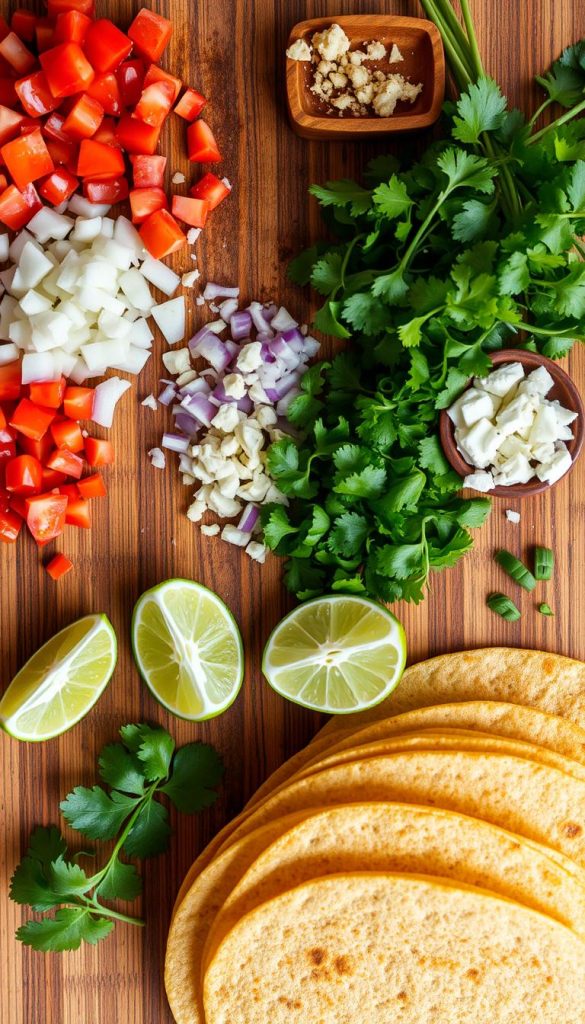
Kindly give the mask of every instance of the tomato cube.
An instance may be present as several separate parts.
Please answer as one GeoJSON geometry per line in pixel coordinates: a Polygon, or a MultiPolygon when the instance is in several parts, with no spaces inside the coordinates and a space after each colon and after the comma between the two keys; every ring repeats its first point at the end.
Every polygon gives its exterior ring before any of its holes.
{"type": "Polygon", "coordinates": [[[132,49],[132,42],[113,22],[105,18],[94,21],[89,28],[85,38],[85,51],[92,66],[97,72],[105,73],[116,69],[130,53],[132,49]]]}
{"type": "Polygon", "coordinates": [[[97,467],[114,463],[114,452],[112,444],[107,440],[90,437],[85,438],[85,450],[86,460],[91,467],[97,467]]]}
{"type": "Polygon", "coordinates": [[[165,81],[171,83],[175,91],[174,100],[176,100],[182,87],[182,83],[180,79],[172,75],[165,71],[156,64],[152,63],[149,67],[144,78],[144,88],[156,82],[165,81]]]}
{"type": "Polygon", "coordinates": [[[138,101],[142,91],[145,74],[145,68],[143,62],[140,59],[123,62],[116,71],[116,76],[119,86],[122,104],[126,107],[134,107],[138,101]]]}
{"type": "Polygon", "coordinates": [[[93,411],[94,395],[94,390],[90,388],[75,386],[68,386],[65,391],[63,402],[63,410],[66,417],[75,420],[79,420],[90,419],[93,411]]]}
{"type": "Polygon", "coordinates": [[[34,403],[50,409],[58,409],[62,405],[66,387],[66,382],[64,376],[57,380],[45,382],[37,382],[29,384],[29,397],[34,403]]]}
{"type": "Polygon", "coordinates": [[[67,504],[67,498],[63,495],[51,493],[46,493],[26,499],[27,514],[26,519],[27,525],[34,539],[40,543],[45,543],[53,539],[62,533],[65,523],[65,516],[67,504]]]}
{"type": "Polygon", "coordinates": [[[48,14],[49,18],[56,18],[62,13],[72,10],[78,11],[92,18],[94,11],[94,0],[48,0],[48,14]]]}
{"type": "Polygon", "coordinates": [[[24,121],[23,115],[3,105],[0,108],[0,145],[4,144],[19,134],[20,128],[24,121]]]}
{"type": "Polygon", "coordinates": [[[15,89],[21,104],[26,113],[32,117],[45,116],[55,109],[58,105],[58,101],[51,92],[45,75],[43,71],[38,71],[16,82],[15,89]]]}
{"type": "Polygon", "coordinates": [[[80,480],[77,485],[79,493],[83,498],[90,499],[97,497],[105,496],[107,491],[100,473],[95,473],[80,480]]]}
{"type": "Polygon", "coordinates": [[[9,402],[20,399],[21,391],[21,363],[17,360],[0,366],[0,400],[9,402]]]}
{"type": "Polygon", "coordinates": [[[18,494],[34,494],[40,492],[42,483],[42,468],[40,462],[33,456],[26,454],[12,459],[6,464],[5,477],[5,484],[6,490],[18,494]]]}
{"type": "Polygon", "coordinates": [[[122,108],[122,103],[118,81],[114,73],[110,72],[99,76],[94,79],[87,91],[87,95],[97,100],[100,104],[106,114],[113,116],[119,116],[122,108]]]}
{"type": "Polygon", "coordinates": [[[23,523],[22,519],[13,511],[9,509],[0,509],[0,542],[7,543],[14,543],[17,539],[23,523]]]}
{"type": "Polygon", "coordinates": [[[42,53],[51,48],[55,44],[54,31],[54,26],[50,18],[38,18],[35,32],[35,36],[38,54],[42,53]]]}
{"type": "Polygon", "coordinates": [[[23,41],[32,42],[35,40],[35,31],[37,19],[33,12],[25,8],[18,8],[12,13],[11,24],[11,28],[23,41]]]}
{"type": "Polygon", "coordinates": [[[76,500],[80,497],[77,484],[73,483],[64,483],[59,486],[59,492],[62,494],[67,496],[68,500],[76,500]]]}
{"type": "Polygon", "coordinates": [[[144,222],[153,213],[158,210],[167,209],[168,205],[167,196],[163,189],[156,187],[154,188],[133,189],[129,194],[132,217],[133,222],[139,224],[144,222]]]}
{"type": "Polygon", "coordinates": [[[73,452],[78,452],[83,450],[84,446],[84,441],[79,424],[75,420],[71,420],[65,417],[61,417],[54,420],[51,425],[50,429],[53,440],[58,449],[73,452]]]}
{"type": "Polygon", "coordinates": [[[75,500],[69,499],[66,510],[65,517],[66,524],[88,529],[91,527],[90,509],[89,502],[85,499],[81,497],[75,500]]]}
{"type": "Polygon", "coordinates": [[[60,113],[54,110],[46,120],[43,126],[42,131],[45,137],[53,138],[67,142],[70,141],[63,131],[63,125],[66,118],[60,113]]]}
{"type": "Polygon", "coordinates": [[[56,25],[54,31],[54,39],[55,43],[70,42],[74,42],[79,44],[83,43],[88,30],[92,22],[91,18],[79,11],[74,10],[70,10],[58,15],[56,25]]]}
{"type": "Polygon", "coordinates": [[[132,154],[130,158],[133,170],[133,175],[134,185],[136,189],[153,187],[162,188],[164,179],[164,173],[167,161],[167,157],[159,155],[154,155],[132,154]]]}
{"type": "Polygon", "coordinates": [[[46,565],[45,568],[49,576],[55,581],[59,580],[73,569],[74,566],[72,561],[68,557],[61,553],[57,553],[46,565]]]}
{"type": "Polygon", "coordinates": [[[77,480],[81,477],[83,470],[83,461],[80,456],[66,449],[56,449],[51,454],[46,461],[47,468],[56,470],[64,474],[77,480]]]}
{"type": "Polygon", "coordinates": [[[175,107],[174,112],[189,122],[193,121],[202,111],[208,101],[202,95],[192,88],[187,89],[175,107]]]}
{"type": "Polygon", "coordinates": [[[138,13],[128,30],[128,35],[135,45],[138,51],[152,61],[158,62],[172,35],[172,25],[170,21],[153,11],[143,8],[138,13]]]}
{"type": "Polygon", "coordinates": [[[216,141],[210,128],[204,120],[200,119],[190,124],[187,130],[187,139],[188,157],[191,162],[211,163],[218,162],[222,160],[216,141]]]}
{"type": "Polygon", "coordinates": [[[43,466],[42,471],[42,490],[45,492],[62,486],[67,479],[66,474],[43,466]]]}
{"type": "Polygon", "coordinates": [[[208,203],[209,211],[213,210],[230,194],[231,189],[227,184],[211,172],[207,172],[190,190],[190,195],[194,198],[204,200],[208,203]]]}
{"type": "Polygon", "coordinates": [[[143,91],[134,112],[134,116],[140,120],[155,127],[160,127],[170,112],[172,106],[174,90],[172,83],[161,81],[147,86],[143,91]]]}
{"type": "Polygon", "coordinates": [[[83,185],[83,194],[90,202],[100,204],[108,204],[112,205],[128,198],[129,192],[128,184],[125,178],[116,178],[105,181],[85,179],[83,185]]]}
{"type": "Polygon", "coordinates": [[[74,142],[67,142],[48,137],[46,144],[55,165],[65,165],[70,174],[75,174],[77,169],[78,147],[74,142]]]}
{"type": "Polygon", "coordinates": [[[154,154],[158,143],[160,129],[145,123],[127,114],[120,119],[116,132],[117,139],[127,153],[154,154]]]}
{"type": "Polygon", "coordinates": [[[151,214],[141,227],[139,232],[146,248],[155,259],[159,259],[181,248],[186,243],[186,237],[183,233],[174,219],[164,208],[151,214]]]}
{"type": "Polygon", "coordinates": [[[32,455],[37,458],[43,466],[50,453],[53,449],[52,437],[48,430],[45,435],[39,440],[35,440],[20,434],[18,440],[19,448],[28,454],[32,455]]]}
{"type": "Polygon", "coordinates": [[[90,138],[98,129],[104,117],[104,110],[98,100],[86,94],[82,94],[73,106],[64,121],[63,130],[70,138],[77,139],[90,138]]]}
{"type": "Polygon", "coordinates": [[[177,195],[172,198],[172,213],[174,217],[194,227],[204,228],[209,208],[208,204],[205,200],[177,195]]]}
{"type": "Polygon", "coordinates": [[[40,129],[36,128],[28,134],[13,140],[3,145],[0,151],[11,176],[18,188],[22,190],[31,182],[51,173],[54,169],[54,164],[41,133],[40,129]]]}
{"type": "Polygon", "coordinates": [[[0,80],[0,103],[8,108],[12,108],[18,101],[18,99],[15,87],[15,82],[13,78],[1,77],[0,80]]]}
{"type": "Polygon", "coordinates": [[[124,158],[120,150],[105,143],[91,139],[85,139],[81,142],[77,167],[77,174],[81,177],[89,177],[96,180],[106,180],[112,178],[117,178],[124,175],[125,167],[124,158]]]}
{"type": "Polygon", "coordinates": [[[39,192],[41,196],[54,206],[57,206],[69,199],[78,187],[79,183],[78,178],[63,167],[59,167],[39,186],[39,192]]]}
{"type": "Polygon", "coordinates": [[[54,96],[59,98],[73,95],[86,90],[95,77],[95,72],[78,43],[69,42],[60,44],[46,51],[40,55],[39,59],[48,81],[50,89],[54,96]]]}
{"type": "Polygon", "coordinates": [[[46,433],[55,416],[54,412],[36,405],[27,398],[22,398],[11,416],[10,425],[23,435],[34,440],[40,440],[46,433]]]}
{"type": "Polygon", "coordinates": [[[33,215],[29,206],[23,194],[13,185],[9,185],[0,195],[0,222],[11,229],[16,231],[19,230],[27,224],[33,215]]]}
{"type": "Polygon", "coordinates": [[[102,122],[99,128],[93,137],[95,142],[101,142],[120,150],[122,148],[118,140],[116,133],[116,123],[114,119],[110,117],[105,117],[102,122]]]}
{"type": "Polygon", "coordinates": [[[10,32],[0,43],[0,54],[18,75],[25,75],[29,73],[36,64],[36,58],[16,34],[15,32],[10,32]]]}
{"type": "Polygon", "coordinates": [[[5,19],[5,18],[0,15],[0,40],[4,39],[10,32],[10,28],[5,19]]]}

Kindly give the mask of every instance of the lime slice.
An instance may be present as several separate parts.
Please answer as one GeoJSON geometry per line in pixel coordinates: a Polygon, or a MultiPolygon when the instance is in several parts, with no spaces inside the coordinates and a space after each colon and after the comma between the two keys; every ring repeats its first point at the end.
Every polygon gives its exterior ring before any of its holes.
{"type": "Polygon", "coordinates": [[[0,701],[0,725],[14,738],[29,741],[43,741],[60,735],[82,719],[97,701],[112,676],[117,660],[117,642],[113,627],[104,614],[94,614],[85,617],[69,625],[54,636],[36,652],[16,675],[0,701]]]}
{"type": "Polygon", "coordinates": [[[279,694],[307,708],[333,714],[346,714],[360,711],[378,704],[395,688],[403,673],[406,657],[406,639],[402,625],[392,614],[379,604],[361,597],[340,594],[311,600],[297,607],[276,626],[265,647],[262,669],[269,683],[279,694]]]}
{"type": "Polygon", "coordinates": [[[164,582],[143,594],[135,606],[132,623],[132,640],[135,659],[142,677],[157,700],[176,716],[194,721],[202,721],[219,715],[233,703],[241,686],[244,668],[242,639],[234,617],[218,596],[202,585],[185,579],[172,579],[164,582]]]}

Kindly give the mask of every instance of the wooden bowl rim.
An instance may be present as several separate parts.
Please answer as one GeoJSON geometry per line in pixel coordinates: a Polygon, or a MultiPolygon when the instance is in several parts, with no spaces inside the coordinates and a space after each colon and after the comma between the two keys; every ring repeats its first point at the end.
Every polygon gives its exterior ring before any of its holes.
{"type": "MultiPolygon", "coordinates": [[[[505,349],[488,355],[494,366],[512,362],[520,362],[531,370],[543,365],[554,379],[556,385],[566,392],[570,399],[570,407],[578,414],[573,440],[566,443],[572,458],[571,468],[554,484],[535,479],[527,483],[507,486],[500,485],[485,493],[487,497],[523,498],[542,493],[564,480],[572,470],[582,450],[585,437],[584,413],[585,409],[581,396],[573,380],[567,372],[557,363],[538,353],[517,349],[505,349]]],[[[453,469],[463,477],[478,470],[467,463],[457,448],[454,436],[455,427],[448,415],[447,410],[441,410],[439,429],[441,442],[444,453],[453,469]]],[[[470,387],[473,379],[470,377],[466,390],[470,387]]]]}
{"type": "Polygon", "coordinates": [[[424,114],[404,114],[388,117],[367,117],[336,119],[306,113],[302,105],[296,61],[286,57],[287,100],[289,115],[294,128],[298,128],[310,138],[335,139],[361,138],[365,136],[417,130],[428,127],[438,119],[444,99],[445,87],[445,60],[441,36],[434,23],[422,18],[393,15],[345,15],[307,19],[294,25],[289,35],[286,49],[308,33],[335,23],[344,28],[352,28],[357,22],[373,27],[381,25],[390,28],[417,28],[430,38],[433,56],[432,93],[429,108],[424,114]]]}

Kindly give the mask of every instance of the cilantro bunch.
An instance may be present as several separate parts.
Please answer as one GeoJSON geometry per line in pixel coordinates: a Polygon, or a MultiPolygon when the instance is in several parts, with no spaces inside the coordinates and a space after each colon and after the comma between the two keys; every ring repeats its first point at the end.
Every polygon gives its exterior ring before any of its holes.
{"type": "Polygon", "coordinates": [[[532,349],[555,359],[568,353],[575,339],[585,339],[585,119],[576,118],[585,108],[585,41],[568,48],[539,81],[548,96],[530,122],[519,110],[510,110],[497,84],[483,72],[466,0],[462,1],[463,25],[457,20],[450,0],[422,0],[426,13],[440,28],[461,97],[445,107],[446,137],[429,148],[419,162],[402,172],[394,157],[379,157],[368,166],[362,183],[345,180],[312,186],[333,241],[321,241],[291,262],[290,275],[299,285],[311,284],[324,300],[313,321],[319,330],[352,343],[330,363],[319,363],[305,376],[286,414],[299,436],[278,441],[268,452],[268,467],[290,506],[268,506],[262,515],[266,542],[275,552],[288,557],[286,584],[302,599],[330,590],[364,592],[382,600],[421,600],[431,571],[451,566],[473,545],[469,528],[481,525],[489,513],[488,500],[463,501],[457,494],[462,480],[449,468],[438,439],[438,418],[475,375],[485,375],[490,369],[489,353],[505,346],[532,349]],[[536,132],[537,115],[556,102],[564,109],[557,120],[536,132]]]}
{"type": "Polygon", "coordinates": [[[166,729],[130,724],[120,729],[121,743],[112,743],[102,749],[99,759],[99,772],[110,791],[101,786],[76,787],[60,805],[64,818],[70,826],[90,840],[116,840],[109,856],[101,868],[89,874],[78,862],[81,854],[68,855],[67,844],[57,826],[37,827],[31,835],[26,855],[16,869],[11,881],[10,897],[17,903],[27,905],[45,915],[39,920],[31,920],[18,929],[16,938],[35,949],[44,952],[78,949],[82,941],[95,944],[109,935],[116,920],[142,926],[142,921],[115,910],[103,901],[134,901],[142,890],[141,878],[134,865],[122,859],[121,855],[144,858],[163,852],[167,847],[170,831],[167,809],[157,797],[164,793],[181,812],[193,813],[211,805],[218,798],[215,789],[223,774],[223,764],[213,747],[193,742],[176,750],[174,741],[166,729]],[[47,913],[59,907],[54,914],[47,913]]]}

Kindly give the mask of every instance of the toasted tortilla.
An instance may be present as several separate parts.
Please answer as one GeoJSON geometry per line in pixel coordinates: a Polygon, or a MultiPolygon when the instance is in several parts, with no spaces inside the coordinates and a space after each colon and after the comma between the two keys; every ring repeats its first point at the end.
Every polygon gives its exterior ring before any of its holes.
{"type": "Polygon", "coordinates": [[[258,906],[238,922],[222,941],[206,973],[203,992],[206,1024],[378,1024],[399,1020],[401,1024],[470,1024],[510,1024],[515,1021],[537,1021],[541,1024],[581,1024],[585,1018],[585,944],[564,926],[532,910],[482,891],[423,877],[388,874],[340,874],[313,880],[258,906]]]}

